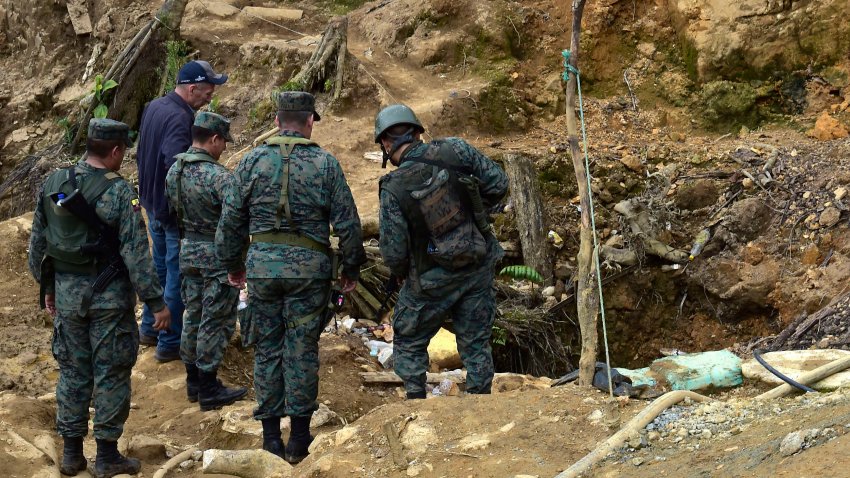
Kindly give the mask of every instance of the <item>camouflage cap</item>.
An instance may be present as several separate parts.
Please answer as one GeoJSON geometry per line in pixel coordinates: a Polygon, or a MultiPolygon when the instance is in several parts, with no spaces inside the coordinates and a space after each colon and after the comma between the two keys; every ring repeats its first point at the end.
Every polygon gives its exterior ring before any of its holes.
{"type": "Polygon", "coordinates": [[[197,114],[195,118],[194,125],[195,126],[207,129],[219,135],[229,142],[235,142],[230,133],[230,121],[223,116],[215,113],[203,111],[197,114]]]}
{"type": "Polygon", "coordinates": [[[286,91],[278,93],[277,97],[278,111],[308,111],[312,112],[315,121],[320,121],[321,117],[315,110],[315,97],[310,93],[298,91],[286,91]]]}
{"type": "Polygon", "coordinates": [[[124,141],[128,147],[132,147],[133,143],[129,136],[129,126],[124,123],[109,119],[91,119],[88,128],[88,139],[101,140],[110,141],[108,140],[124,141]]]}

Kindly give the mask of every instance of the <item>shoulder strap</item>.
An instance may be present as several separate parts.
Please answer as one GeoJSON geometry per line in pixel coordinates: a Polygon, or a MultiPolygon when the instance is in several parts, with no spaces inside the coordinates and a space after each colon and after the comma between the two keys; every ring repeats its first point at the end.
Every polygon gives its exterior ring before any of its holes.
{"type": "Polygon", "coordinates": [[[474,173],[473,169],[469,166],[461,164],[460,159],[451,144],[445,141],[434,141],[429,145],[429,150],[423,156],[415,157],[407,157],[403,160],[431,165],[446,169],[456,173],[466,174],[470,175],[474,173]],[[435,147],[436,151],[430,149],[435,147]]]}
{"type": "Polygon", "coordinates": [[[177,218],[177,223],[179,227],[179,231],[182,239],[184,226],[183,225],[183,219],[184,217],[182,203],[182,179],[184,164],[184,158],[180,154],[175,161],[176,173],[175,195],[176,202],[175,206],[177,218]]]}
{"type": "MultiPolygon", "coordinates": [[[[281,187],[275,223],[275,231],[279,230],[281,223],[281,214],[285,215],[289,225],[292,230],[296,229],[292,221],[291,212],[288,196],[290,169],[290,163],[289,159],[296,146],[300,145],[305,146],[319,145],[316,142],[303,138],[291,136],[276,136],[267,140],[266,144],[279,146],[282,159],[277,175],[280,179],[281,183],[281,187]]],[[[277,182],[277,178],[272,182],[277,182]]]]}

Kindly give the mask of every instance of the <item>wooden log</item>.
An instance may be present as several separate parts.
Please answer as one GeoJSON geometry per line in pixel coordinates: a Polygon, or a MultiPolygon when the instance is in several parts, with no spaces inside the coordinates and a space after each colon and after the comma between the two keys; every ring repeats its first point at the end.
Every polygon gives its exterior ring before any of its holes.
{"type": "MultiPolygon", "coordinates": [[[[384,371],[380,372],[361,372],[360,375],[364,383],[369,384],[403,384],[403,380],[393,371],[384,371]]],[[[458,374],[445,372],[439,373],[426,373],[426,383],[438,384],[447,378],[457,383],[465,383],[466,377],[465,371],[459,376],[458,374]]]]}
{"type": "Polygon", "coordinates": [[[273,22],[292,21],[302,20],[303,14],[303,10],[298,9],[259,7],[247,6],[242,9],[243,13],[251,17],[254,17],[273,22]]]}
{"type": "MultiPolygon", "coordinates": [[[[598,346],[597,320],[600,300],[594,279],[596,272],[593,257],[593,233],[591,221],[591,192],[588,186],[588,173],[579,143],[577,118],[575,113],[578,82],[578,77],[574,74],[570,74],[566,90],[566,114],[568,134],[568,141],[580,199],[581,212],[580,233],[580,247],[576,260],[578,269],[577,274],[577,291],[576,295],[577,313],[582,338],[581,348],[579,384],[585,386],[592,384],[597,356],[598,346]]],[[[573,0],[572,5],[571,55],[569,61],[570,66],[577,70],[579,56],[581,24],[585,4],[585,0],[573,0]]]]}
{"type": "Polygon", "coordinates": [[[398,433],[393,423],[388,421],[384,423],[382,428],[388,441],[391,451],[394,463],[399,467],[406,468],[408,465],[407,459],[404,457],[403,448],[399,440],[398,433]]]}
{"type": "Polygon", "coordinates": [[[505,169],[509,179],[511,196],[511,200],[515,211],[515,221],[519,233],[524,263],[537,271],[543,276],[547,283],[551,281],[553,273],[553,265],[551,249],[547,241],[547,227],[548,221],[543,203],[536,171],[531,161],[526,157],[514,154],[507,154],[505,158],[505,169]]]}

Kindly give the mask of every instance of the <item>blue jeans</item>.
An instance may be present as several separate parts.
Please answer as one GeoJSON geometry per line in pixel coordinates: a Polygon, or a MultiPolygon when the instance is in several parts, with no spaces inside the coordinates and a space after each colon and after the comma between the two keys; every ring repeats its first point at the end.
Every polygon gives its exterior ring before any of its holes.
{"type": "Polygon", "coordinates": [[[157,332],[153,328],[154,321],[152,312],[144,305],[140,330],[141,335],[158,337],[157,349],[162,352],[177,352],[180,348],[180,340],[182,332],[182,320],[184,309],[184,304],[181,298],[181,288],[182,276],[179,266],[179,259],[180,239],[177,225],[166,225],[155,219],[152,213],[148,212],[148,228],[152,243],[153,260],[159,279],[164,291],[164,300],[171,313],[171,325],[169,330],[157,332]]]}

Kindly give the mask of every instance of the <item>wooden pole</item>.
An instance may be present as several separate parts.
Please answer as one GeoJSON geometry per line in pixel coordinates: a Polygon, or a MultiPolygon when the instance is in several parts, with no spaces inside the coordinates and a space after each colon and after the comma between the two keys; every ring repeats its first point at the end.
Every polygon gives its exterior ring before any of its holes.
{"type": "MultiPolygon", "coordinates": [[[[591,219],[590,192],[588,188],[584,159],[579,142],[579,132],[575,110],[577,93],[577,76],[571,73],[566,89],[566,114],[571,156],[577,182],[581,208],[580,247],[576,260],[578,268],[577,279],[577,312],[582,339],[582,347],[579,365],[579,385],[592,385],[598,349],[597,319],[599,306],[599,300],[597,288],[594,282],[596,273],[593,258],[593,241],[591,219]]],[[[572,67],[577,68],[579,57],[581,22],[586,0],[573,0],[572,5],[571,55],[569,60],[572,67]]]]}

